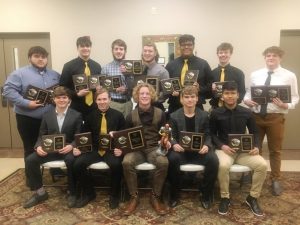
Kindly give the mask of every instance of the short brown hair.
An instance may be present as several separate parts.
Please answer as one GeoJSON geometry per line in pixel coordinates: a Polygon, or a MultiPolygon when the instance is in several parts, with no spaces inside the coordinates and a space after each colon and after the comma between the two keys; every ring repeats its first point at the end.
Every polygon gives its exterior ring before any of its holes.
{"type": "Polygon", "coordinates": [[[117,39],[113,41],[111,45],[112,51],[115,45],[119,46],[124,47],[125,51],[127,51],[127,46],[125,42],[126,41],[124,41],[121,39],[117,39]]]}
{"type": "Polygon", "coordinates": [[[153,47],[155,52],[156,52],[155,62],[156,61],[157,63],[159,58],[159,54],[156,44],[153,42],[146,42],[148,43],[144,44],[143,48],[145,46],[149,47],[153,47]]]}
{"type": "Polygon", "coordinates": [[[195,37],[193,35],[187,34],[183,34],[185,35],[181,35],[179,38],[179,43],[180,45],[188,41],[191,41],[193,44],[194,46],[195,41],[195,37]]]}
{"type": "Polygon", "coordinates": [[[66,97],[71,98],[71,93],[69,89],[63,86],[59,86],[55,88],[53,92],[53,95],[54,99],[55,97],[64,96],[68,96],[66,97]]]}
{"type": "Polygon", "coordinates": [[[79,37],[76,42],[76,46],[78,47],[81,46],[85,46],[89,47],[92,46],[92,43],[90,39],[90,36],[81,36],[83,37],[79,37]]]}
{"type": "Polygon", "coordinates": [[[182,97],[185,95],[191,95],[196,94],[194,95],[198,96],[199,89],[195,86],[193,85],[189,85],[191,86],[186,86],[182,89],[181,96],[182,97]]]}
{"type": "Polygon", "coordinates": [[[30,48],[28,52],[28,58],[32,58],[30,57],[34,54],[38,54],[45,57],[48,57],[48,53],[46,49],[40,46],[34,46],[30,48]]]}
{"type": "Polygon", "coordinates": [[[222,50],[230,50],[231,55],[233,52],[233,47],[230,43],[224,42],[220,44],[217,48],[217,53],[222,50]]]}
{"type": "Polygon", "coordinates": [[[133,91],[132,96],[134,100],[134,101],[138,103],[139,93],[141,88],[143,87],[147,87],[149,90],[151,98],[151,103],[155,102],[157,99],[157,95],[155,90],[151,84],[145,83],[141,83],[143,84],[140,84],[134,87],[133,91]]]}
{"type": "Polygon", "coordinates": [[[111,97],[111,95],[109,91],[107,91],[109,90],[103,87],[99,88],[101,89],[97,89],[94,95],[94,99],[96,100],[99,95],[105,93],[107,93],[109,98],[111,97]]]}
{"type": "Polygon", "coordinates": [[[276,46],[272,46],[267,48],[266,48],[263,53],[263,56],[265,56],[269,53],[273,53],[277,55],[278,55],[281,59],[284,54],[284,52],[280,47],[276,46]]]}

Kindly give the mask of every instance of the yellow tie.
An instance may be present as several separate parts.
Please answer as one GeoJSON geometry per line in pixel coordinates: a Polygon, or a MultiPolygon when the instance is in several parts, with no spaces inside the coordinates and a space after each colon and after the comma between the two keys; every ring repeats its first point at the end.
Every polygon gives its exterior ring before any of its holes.
{"type": "MultiPolygon", "coordinates": [[[[221,68],[220,82],[224,82],[225,78],[225,70],[224,72],[225,68],[221,68]]],[[[220,99],[219,98],[218,106],[221,107],[223,106],[223,101],[220,99]]]]}
{"type": "MultiPolygon", "coordinates": [[[[107,134],[107,121],[105,115],[105,113],[102,113],[101,126],[100,130],[100,134],[107,134]]],[[[98,152],[100,156],[103,156],[105,153],[106,152],[102,149],[99,149],[98,152]]]]}
{"type": "Polygon", "coordinates": [[[184,64],[181,71],[181,83],[183,87],[184,85],[184,81],[185,75],[188,70],[188,59],[184,59],[184,64]]]}
{"type": "MultiPolygon", "coordinates": [[[[85,102],[88,106],[92,105],[93,101],[93,95],[92,91],[88,91],[90,92],[85,96],[85,102]]],[[[85,68],[84,72],[86,76],[90,76],[91,75],[90,68],[88,66],[87,62],[85,62],[85,68]]]]}

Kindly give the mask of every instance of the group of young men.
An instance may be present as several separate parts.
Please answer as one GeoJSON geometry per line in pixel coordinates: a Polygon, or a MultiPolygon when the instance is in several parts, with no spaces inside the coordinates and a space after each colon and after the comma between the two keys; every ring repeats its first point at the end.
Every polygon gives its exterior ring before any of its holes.
{"type": "Polygon", "coordinates": [[[170,207],[176,207],[179,201],[180,187],[180,165],[186,163],[205,165],[204,176],[200,188],[201,196],[200,203],[206,209],[211,208],[213,201],[213,189],[218,178],[221,198],[218,212],[223,215],[228,213],[230,203],[229,184],[229,168],[234,163],[249,166],[253,172],[251,190],[245,202],[255,215],[262,217],[263,213],[257,201],[267,173],[267,165],[261,154],[263,138],[267,136],[270,158],[273,195],[280,195],[282,191],[280,183],[280,155],[284,129],[284,115],[297,104],[299,100],[296,75],[281,67],[280,61],[284,52],[278,47],[269,47],[264,52],[266,67],[251,74],[251,85],[291,85],[291,103],[284,103],[278,98],[273,98],[272,103],[260,105],[251,100],[251,92],[245,90],[245,80],[243,72],[229,63],[234,48],[228,43],[223,43],[216,49],[219,60],[219,66],[212,71],[207,61],[194,55],[195,38],[191,35],[182,35],[179,39],[181,56],[168,63],[165,68],[157,63],[158,53],[155,43],[148,43],[143,46],[142,53],[145,75],[157,75],[160,79],[179,78],[183,80],[187,70],[199,70],[197,82],[192,85],[184,87],[181,92],[174,91],[171,95],[165,95],[161,91],[158,96],[155,90],[149,83],[138,84],[133,90],[129,87],[132,77],[124,74],[122,62],[125,58],[127,46],[123,40],[117,39],[111,45],[113,61],[101,68],[100,64],[90,58],[92,43],[88,36],[77,38],[78,57],[66,63],[63,68],[61,75],[47,68],[47,51],[40,46],[32,47],[28,53],[30,65],[14,71],[8,78],[4,87],[4,96],[14,103],[18,129],[24,145],[24,153],[27,184],[34,193],[32,197],[24,203],[24,208],[30,208],[48,199],[48,195],[43,186],[40,165],[45,162],[60,159],[66,160],[69,194],[67,203],[69,207],[83,207],[97,196],[87,172],[87,166],[102,160],[109,165],[111,172],[111,191],[108,205],[113,209],[118,207],[121,179],[124,175],[130,196],[130,200],[123,209],[123,215],[131,215],[136,209],[139,203],[139,197],[136,166],[144,162],[152,163],[155,167],[153,172],[152,191],[150,202],[154,210],[160,215],[168,214],[170,207]],[[147,149],[123,154],[122,149],[115,148],[108,151],[99,148],[99,134],[108,134],[113,136],[113,132],[141,125],[143,126],[147,149]],[[84,74],[88,76],[93,74],[120,75],[122,83],[120,87],[111,92],[99,86],[94,92],[87,89],[76,91],[71,77],[76,74],[84,74]],[[61,85],[54,90],[53,97],[55,105],[43,105],[36,101],[26,100],[23,96],[29,84],[44,89],[46,89],[56,84],[61,85]],[[248,131],[253,137],[253,149],[246,153],[239,153],[230,147],[228,134],[244,134],[248,131]],[[180,145],[179,136],[181,131],[204,133],[203,146],[197,151],[187,151],[180,145]],[[57,152],[46,153],[41,146],[41,137],[46,134],[61,134],[66,134],[66,145],[57,152]],[[92,152],[83,153],[75,146],[74,135],[81,132],[92,132],[92,152]],[[166,155],[157,153],[160,137],[159,130],[168,123],[171,128],[172,137],[164,144],[168,151],[166,155]],[[166,179],[170,184],[170,198],[168,207],[162,200],[162,190],[166,179]],[[221,96],[212,95],[217,87],[215,82],[231,81],[224,83],[221,96]],[[210,99],[212,109],[210,114],[202,109],[206,99],[210,99]],[[163,102],[168,99],[169,106],[167,115],[163,109],[163,102]],[[133,110],[131,96],[137,104],[133,110]],[[243,101],[250,109],[238,105],[243,101]]]}

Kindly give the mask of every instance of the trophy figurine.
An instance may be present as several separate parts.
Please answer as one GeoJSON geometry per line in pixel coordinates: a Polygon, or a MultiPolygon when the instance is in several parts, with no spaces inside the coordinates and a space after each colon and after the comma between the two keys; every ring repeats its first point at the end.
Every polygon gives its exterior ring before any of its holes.
{"type": "Polygon", "coordinates": [[[169,124],[165,124],[165,126],[162,126],[159,131],[159,133],[161,136],[159,147],[157,150],[157,154],[165,156],[168,152],[167,145],[168,142],[171,138],[171,126],[170,128],[169,124]]]}

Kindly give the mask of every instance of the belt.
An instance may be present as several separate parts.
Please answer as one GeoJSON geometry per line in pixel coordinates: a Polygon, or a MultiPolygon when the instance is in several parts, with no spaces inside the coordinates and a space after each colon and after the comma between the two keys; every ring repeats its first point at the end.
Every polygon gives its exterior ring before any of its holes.
{"type": "Polygon", "coordinates": [[[112,101],[120,103],[126,103],[127,101],[127,99],[113,99],[112,97],[111,101],[112,101]]]}

